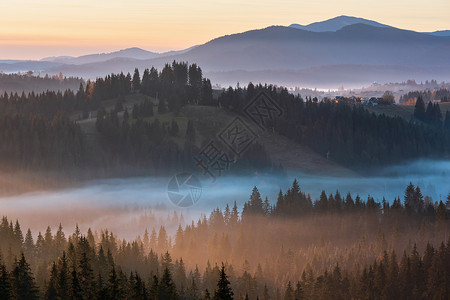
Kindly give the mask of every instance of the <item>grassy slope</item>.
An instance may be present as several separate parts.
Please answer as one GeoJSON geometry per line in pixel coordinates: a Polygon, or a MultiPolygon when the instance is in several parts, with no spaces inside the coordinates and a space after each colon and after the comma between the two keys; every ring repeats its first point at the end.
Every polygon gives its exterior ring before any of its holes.
{"type": "MultiPolygon", "coordinates": [[[[256,142],[263,144],[272,161],[277,165],[281,164],[284,168],[312,174],[343,175],[355,175],[353,172],[333,162],[327,160],[313,151],[286,138],[273,133],[260,131],[252,125],[251,127],[259,136],[256,142]]],[[[196,131],[196,143],[199,148],[209,141],[216,138],[217,133],[233,120],[235,115],[222,109],[217,107],[201,106],[189,106],[183,107],[179,113],[173,113],[157,114],[157,103],[156,99],[151,99],[154,103],[155,116],[145,119],[148,121],[152,121],[157,118],[161,123],[169,123],[173,120],[176,120],[180,129],[178,137],[171,137],[179,146],[183,147],[187,123],[189,119],[193,120],[196,131]]],[[[96,150],[99,146],[98,139],[99,136],[95,127],[96,118],[79,121],[81,128],[86,134],[88,142],[92,150],[96,150]]],[[[140,94],[127,96],[124,105],[131,114],[133,104],[144,101],[146,96],[140,94]]],[[[104,107],[108,110],[113,108],[116,98],[103,102],[104,107]]],[[[119,113],[120,118],[123,113],[119,113]]]]}

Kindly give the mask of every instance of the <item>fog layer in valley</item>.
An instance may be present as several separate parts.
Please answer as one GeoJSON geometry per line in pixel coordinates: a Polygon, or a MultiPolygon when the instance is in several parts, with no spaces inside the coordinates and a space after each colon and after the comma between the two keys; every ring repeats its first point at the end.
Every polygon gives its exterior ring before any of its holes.
{"type": "Polygon", "coordinates": [[[450,161],[445,161],[419,161],[405,165],[386,168],[375,177],[334,177],[320,176],[291,171],[283,179],[265,175],[246,177],[221,176],[214,183],[206,177],[199,176],[202,186],[202,193],[197,203],[188,208],[179,208],[171,202],[167,194],[167,186],[170,178],[148,178],[112,179],[90,182],[81,187],[50,192],[42,192],[30,193],[18,196],[0,198],[1,214],[12,220],[18,219],[24,228],[30,227],[36,230],[45,231],[47,224],[56,229],[60,222],[67,232],[72,232],[77,222],[83,232],[89,227],[98,230],[107,228],[122,238],[131,239],[143,234],[145,229],[164,225],[171,231],[175,230],[178,223],[189,223],[205,214],[209,215],[211,210],[218,207],[224,209],[227,203],[231,206],[236,200],[239,210],[248,199],[253,186],[257,186],[262,196],[267,196],[271,203],[275,203],[279,190],[287,191],[294,178],[298,179],[302,190],[311,194],[313,199],[317,199],[323,189],[329,194],[338,191],[345,196],[349,191],[354,195],[358,194],[365,200],[369,194],[379,201],[385,196],[387,201],[392,202],[395,197],[400,196],[402,201],[406,185],[410,182],[421,187],[423,195],[432,197],[433,201],[445,200],[450,190],[450,161]],[[174,210],[177,214],[174,220],[174,210]]]}

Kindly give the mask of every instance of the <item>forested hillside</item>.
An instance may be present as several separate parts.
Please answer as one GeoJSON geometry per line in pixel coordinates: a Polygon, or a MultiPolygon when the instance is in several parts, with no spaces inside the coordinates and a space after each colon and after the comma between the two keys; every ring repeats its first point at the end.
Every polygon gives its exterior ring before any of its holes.
{"type": "Polygon", "coordinates": [[[300,143],[306,144],[320,154],[350,167],[361,170],[371,166],[377,166],[390,164],[421,157],[433,158],[446,157],[450,152],[450,132],[444,124],[448,124],[450,117],[446,114],[448,119],[436,118],[435,126],[428,126],[398,117],[393,117],[368,112],[363,106],[329,101],[323,101],[319,102],[315,99],[305,99],[288,93],[287,89],[267,86],[249,84],[246,89],[227,89],[218,99],[221,106],[237,113],[244,113],[243,109],[253,98],[258,92],[263,91],[273,99],[281,108],[284,114],[273,122],[267,123],[266,127],[300,143]]]}
{"type": "MultiPolygon", "coordinates": [[[[262,92],[269,96],[280,108],[281,116],[266,123],[264,129],[286,137],[299,144],[308,147],[324,158],[361,172],[368,172],[375,167],[383,166],[419,158],[446,158],[450,152],[450,116],[440,111],[438,104],[429,105],[423,113],[417,112],[415,120],[370,113],[361,105],[306,99],[290,94],[283,88],[250,84],[245,88],[229,89],[213,93],[210,81],[202,76],[202,69],[194,64],[174,62],[159,71],[153,68],[144,70],[141,76],[137,68],[133,74],[114,74],[80,85],[76,91],[12,94],[0,95],[0,121],[5,124],[0,133],[3,137],[0,159],[3,169],[35,170],[45,164],[47,169],[57,172],[63,169],[92,170],[91,176],[117,175],[117,170],[128,170],[122,175],[150,174],[159,175],[196,168],[193,157],[222,130],[215,122],[205,126],[201,119],[209,117],[205,111],[202,116],[200,107],[210,106],[219,108],[252,123],[242,110],[252,102],[257,94],[262,92]],[[95,123],[88,133],[79,121],[95,123]],[[198,110],[183,110],[187,107],[198,107],[198,110]],[[206,134],[205,127],[216,129],[206,134]],[[201,136],[197,126],[201,126],[203,131],[201,136]]],[[[274,170],[280,166],[273,166],[263,144],[259,140],[251,144],[240,160],[233,159],[233,169],[248,172],[274,170]]]]}
{"type": "Polygon", "coordinates": [[[39,93],[44,92],[48,90],[53,91],[64,91],[68,89],[76,89],[84,81],[80,78],[74,77],[65,77],[61,74],[58,76],[47,76],[49,75],[41,76],[39,75],[35,76],[31,70],[29,72],[21,74],[8,74],[0,73],[0,94],[6,93],[32,93],[30,92],[39,93]]]}
{"type": "Polygon", "coordinates": [[[301,190],[296,179],[285,193],[281,191],[274,205],[262,198],[257,188],[253,189],[249,200],[241,212],[236,206],[217,209],[195,222],[179,227],[175,234],[168,233],[164,227],[151,228],[133,241],[126,241],[105,229],[99,232],[90,229],[84,234],[77,228],[69,236],[61,225],[54,233],[50,227],[43,233],[22,230],[18,221],[14,223],[4,216],[0,225],[0,299],[234,299],[269,299],[392,299],[393,295],[398,299],[445,299],[449,297],[450,239],[447,243],[446,228],[449,224],[448,213],[444,203],[432,203],[421,194],[420,187],[408,185],[403,199],[395,199],[391,206],[384,199],[381,204],[369,197],[365,202],[358,196],[322,193],[320,199],[314,200],[301,190]]]}

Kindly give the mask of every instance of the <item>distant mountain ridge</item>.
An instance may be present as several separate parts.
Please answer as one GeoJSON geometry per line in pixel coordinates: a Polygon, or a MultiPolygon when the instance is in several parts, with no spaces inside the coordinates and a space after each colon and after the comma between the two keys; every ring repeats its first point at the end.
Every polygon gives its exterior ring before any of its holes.
{"type": "Polygon", "coordinates": [[[387,25],[386,25],[373,21],[361,18],[347,16],[339,16],[334,18],[319,22],[315,22],[305,26],[297,24],[291,24],[289,27],[297,29],[301,29],[314,32],[325,32],[330,31],[334,32],[339,30],[347,26],[357,24],[363,24],[372,26],[377,27],[392,27],[387,25]]]}
{"type": "Polygon", "coordinates": [[[449,37],[450,35],[450,30],[439,30],[441,31],[427,32],[427,34],[428,34],[436,36],[445,36],[449,37]]]}
{"type": "MultiPolygon", "coordinates": [[[[372,26],[376,27],[387,28],[395,28],[388,25],[382,24],[378,22],[361,18],[354,17],[342,15],[334,18],[319,22],[315,22],[308,25],[292,24],[288,26],[292,28],[305,30],[315,32],[325,32],[329,31],[331,32],[335,32],[347,26],[357,24],[363,24],[372,26]]],[[[440,30],[442,31],[427,32],[423,32],[430,35],[439,36],[450,36],[450,30],[440,30]]]]}
{"type": "Polygon", "coordinates": [[[71,64],[78,65],[108,61],[108,60],[120,58],[128,59],[141,60],[146,60],[164,56],[178,54],[186,52],[195,47],[195,46],[187,49],[175,51],[171,51],[160,53],[153,52],[149,51],[136,47],[129,48],[121,50],[108,53],[94,54],[85,55],[77,57],[69,56],[65,56],[49,57],[41,59],[41,61],[44,61],[65,64],[71,64]]]}
{"type": "Polygon", "coordinates": [[[65,57],[48,58],[38,62],[0,63],[0,71],[11,71],[16,67],[23,71],[28,63],[31,71],[35,68],[50,74],[57,74],[61,71],[64,75],[91,78],[119,72],[132,72],[136,67],[142,70],[153,66],[159,69],[175,60],[199,64],[206,75],[211,74],[218,79],[215,83],[229,83],[237,80],[235,75],[239,73],[239,81],[242,83],[256,77],[263,78],[269,82],[281,84],[285,82],[292,86],[296,82],[305,82],[308,72],[313,75],[314,81],[306,80],[310,86],[319,86],[322,78],[327,78],[327,84],[346,84],[352,81],[365,84],[374,82],[404,81],[409,79],[422,80],[432,79],[450,81],[450,38],[442,33],[437,35],[400,29],[360,18],[341,16],[323,22],[319,22],[304,26],[312,30],[298,28],[294,26],[274,26],[218,37],[204,44],[179,51],[156,53],[137,48],[131,48],[109,53],[83,56],[76,58],[65,57]],[[339,77],[339,70],[347,73],[339,77]],[[383,74],[383,68],[390,71],[383,74]],[[329,77],[330,69],[334,75],[329,77]]]}
{"type": "Polygon", "coordinates": [[[82,64],[98,62],[106,61],[111,59],[120,57],[124,58],[143,59],[151,59],[156,57],[160,54],[145,50],[135,47],[133,47],[109,53],[93,54],[76,57],[66,56],[53,57],[49,57],[41,59],[41,61],[47,61],[59,63],[70,64],[82,64]]]}

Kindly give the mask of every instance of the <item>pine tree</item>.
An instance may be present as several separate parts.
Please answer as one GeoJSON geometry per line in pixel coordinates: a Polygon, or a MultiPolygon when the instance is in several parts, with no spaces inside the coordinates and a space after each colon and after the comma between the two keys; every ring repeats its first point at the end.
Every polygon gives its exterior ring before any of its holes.
{"type": "Polygon", "coordinates": [[[14,264],[14,268],[11,273],[11,282],[13,293],[15,298],[19,300],[29,300],[38,299],[39,295],[38,290],[35,283],[34,278],[29,265],[26,261],[23,252],[19,261],[16,260],[14,264]]]}
{"type": "Polygon", "coordinates": [[[91,299],[94,297],[95,287],[93,270],[92,269],[88,258],[86,252],[83,252],[80,259],[79,266],[79,270],[80,286],[82,291],[82,295],[83,299],[91,299]]]}
{"type": "Polygon", "coordinates": [[[423,97],[418,97],[417,101],[416,101],[414,113],[414,117],[420,120],[424,121],[426,117],[425,106],[425,104],[422,98],[423,97]]]}
{"type": "Polygon", "coordinates": [[[24,253],[26,257],[30,260],[30,259],[34,259],[36,253],[34,252],[36,251],[34,243],[32,234],[30,229],[28,228],[25,238],[24,245],[24,253]]]}
{"type": "Polygon", "coordinates": [[[223,263],[221,268],[219,280],[217,283],[217,288],[215,292],[214,299],[219,300],[232,300],[233,298],[233,292],[230,286],[230,283],[225,272],[225,267],[223,263]]]}
{"type": "Polygon", "coordinates": [[[289,281],[286,288],[284,296],[284,300],[294,300],[294,292],[292,288],[291,282],[289,281]]]}
{"type": "Polygon", "coordinates": [[[58,254],[62,252],[66,247],[66,241],[65,236],[61,223],[60,223],[54,239],[55,245],[55,250],[58,254]]]}
{"type": "Polygon", "coordinates": [[[239,214],[236,201],[234,201],[234,204],[230,215],[230,219],[229,224],[232,226],[234,226],[238,224],[239,220],[239,214]]]}
{"type": "Polygon", "coordinates": [[[82,299],[82,292],[79,281],[77,271],[75,265],[73,265],[72,268],[71,277],[70,288],[70,292],[69,292],[71,300],[72,299],[82,299]]]}
{"type": "Polygon", "coordinates": [[[136,67],[133,76],[132,83],[132,87],[134,92],[138,92],[141,88],[141,81],[139,71],[136,67]]]}
{"type": "Polygon", "coordinates": [[[444,127],[445,129],[450,131],[450,113],[447,109],[445,116],[444,127]]]}
{"type": "Polygon", "coordinates": [[[7,300],[12,299],[12,289],[10,279],[10,277],[7,271],[6,267],[3,263],[3,261],[1,255],[0,256],[0,299],[2,299],[7,300]]]}
{"type": "Polygon", "coordinates": [[[442,201],[441,200],[437,208],[436,213],[436,220],[442,222],[444,222],[446,220],[447,216],[447,211],[446,207],[442,201]]]}
{"type": "Polygon", "coordinates": [[[57,287],[58,294],[62,300],[68,298],[69,294],[70,286],[69,277],[69,273],[66,255],[65,251],[64,250],[62,256],[58,264],[58,271],[59,269],[57,287]]]}
{"type": "Polygon", "coordinates": [[[58,292],[57,285],[57,271],[55,263],[53,263],[50,275],[50,277],[45,294],[45,299],[48,300],[54,300],[58,299],[58,295],[57,290],[58,292]]]}
{"type": "Polygon", "coordinates": [[[172,279],[172,275],[168,267],[165,267],[161,279],[159,286],[159,299],[168,299],[166,300],[178,299],[176,288],[176,287],[172,279]]]}
{"type": "Polygon", "coordinates": [[[96,296],[97,300],[109,300],[108,289],[100,273],[98,275],[96,283],[96,296]]]}
{"type": "Polygon", "coordinates": [[[242,211],[243,216],[256,215],[263,215],[264,213],[263,202],[261,198],[260,194],[256,186],[255,186],[252,191],[249,202],[245,203],[248,204],[244,206],[243,213],[242,211]]]}
{"type": "Polygon", "coordinates": [[[149,296],[151,300],[155,300],[158,299],[159,293],[159,280],[157,276],[155,274],[152,279],[151,285],[149,291],[149,296]]]}
{"type": "Polygon", "coordinates": [[[110,299],[120,299],[121,293],[121,289],[118,276],[114,265],[113,265],[111,270],[108,282],[109,286],[109,295],[110,299]]]}
{"type": "Polygon", "coordinates": [[[413,211],[415,207],[414,198],[415,193],[415,189],[414,185],[410,182],[405,191],[404,202],[405,209],[409,212],[411,212],[413,211]]]}
{"type": "Polygon", "coordinates": [[[304,293],[303,288],[300,282],[301,281],[298,281],[296,287],[294,294],[294,296],[295,300],[300,300],[304,299],[304,293]]]}

